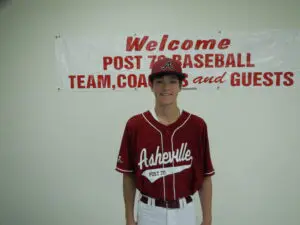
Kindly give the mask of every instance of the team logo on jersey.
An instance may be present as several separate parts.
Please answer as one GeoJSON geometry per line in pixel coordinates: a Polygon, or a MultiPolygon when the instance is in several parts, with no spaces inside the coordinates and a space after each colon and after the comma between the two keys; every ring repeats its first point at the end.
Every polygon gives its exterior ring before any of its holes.
{"type": "Polygon", "coordinates": [[[167,61],[169,62],[166,62],[164,66],[161,67],[162,70],[174,70],[174,69],[173,65],[171,61],[167,61]]]}
{"type": "Polygon", "coordinates": [[[160,147],[158,145],[156,152],[151,154],[149,158],[147,156],[147,149],[145,148],[141,150],[140,156],[140,160],[138,164],[140,170],[150,167],[150,169],[146,169],[142,174],[144,176],[152,183],[161,178],[173,174],[178,173],[182,171],[191,167],[192,162],[193,158],[191,155],[191,150],[187,148],[187,143],[182,143],[180,149],[176,149],[175,151],[171,152],[167,152],[161,153],[160,147]],[[179,163],[181,162],[189,162],[185,165],[163,167],[167,164],[179,163]],[[157,167],[159,164],[160,168],[151,169],[153,166],[157,167]]]}

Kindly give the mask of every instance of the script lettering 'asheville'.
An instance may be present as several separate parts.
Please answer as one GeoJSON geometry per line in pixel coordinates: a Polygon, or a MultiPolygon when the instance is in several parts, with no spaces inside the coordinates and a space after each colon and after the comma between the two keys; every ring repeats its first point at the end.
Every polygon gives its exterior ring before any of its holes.
{"type": "Polygon", "coordinates": [[[160,147],[158,146],[155,153],[150,154],[149,159],[147,156],[147,148],[142,149],[140,155],[140,159],[138,165],[141,171],[145,168],[147,169],[141,174],[147,177],[150,182],[153,182],[165,176],[176,173],[180,172],[191,167],[192,162],[193,158],[191,155],[191,150],[187,148],[187,143],[182,143],[180,149],[177,149],[172,152],[167,152],[161,153],[160,147]],[[184,165],[176,166],[172,166],[173,162],[177,163],[188,162],[188,164],[184,165]]]}

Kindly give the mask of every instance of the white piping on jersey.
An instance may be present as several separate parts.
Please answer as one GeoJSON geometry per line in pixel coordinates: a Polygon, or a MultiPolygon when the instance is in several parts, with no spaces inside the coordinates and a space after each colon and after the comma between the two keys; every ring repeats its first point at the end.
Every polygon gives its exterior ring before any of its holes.
{"type": "Polygon", "coordinates": [[[126,170],[116,167],[117,170],[124,172],[133,172],[133,170],[126,170]]]}
{"type": "MultiPolygon", "coordinates": [[[[162,132],[157,128],[145,117],[144,112],[142,115],[147,122],[157,131],[159,132],[161,137],[162,153],[164,153],[163,137],[162,132]]],[[[166,196],[165,183],[165,177],[163,177],[163,186],[164,196],[164,200],[166,200],[166,196]]],[[[163,167],[164,169],[164,165],[163,163],[163,167]]]]}
{"type": "MultiPolygon", "coordinates": [[[[189,114],[188,118],[178,127],[175,129],[171,137],[172,155],[174,151],[174,144],[173,139],[176,132],[182,127],[183,127],[190,118],[191,116],[191,114],[189,114]]],[[[173,175],[173,187],[174,199],[176,199],[176,195],[175,180],[175,172],[173,175]]],[[[174,168],[174,159],[172,163],[173,165],[174,168]]]]}
{"type": "Polygon", "coordinates": [[[205,175],[209,175],[214,173],[215,171],[213,169],[213,171],[206,173],[205,174],[205,175]]]}

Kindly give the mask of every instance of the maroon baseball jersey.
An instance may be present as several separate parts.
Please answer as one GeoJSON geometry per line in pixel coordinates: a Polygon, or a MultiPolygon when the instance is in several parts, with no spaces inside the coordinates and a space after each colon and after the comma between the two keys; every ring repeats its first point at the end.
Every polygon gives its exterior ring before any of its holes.
{"type": "Polygon", "coordinates": [[[193,194],[200,189],[205,176],[211,176],[215,174],[210,154],[207,126],[205,122],[202,118],[183,110],[177,121],[169,125],[164,125],[157,121],[154,115],[149,111],[136,115],[129,119],[126,124],[122,139],[116,166],[116,170],[122,173],[134,173],[136,176],[136,181],[137,189],[143,194],[155,198],[170,200],[188,196],[193,194]]]}

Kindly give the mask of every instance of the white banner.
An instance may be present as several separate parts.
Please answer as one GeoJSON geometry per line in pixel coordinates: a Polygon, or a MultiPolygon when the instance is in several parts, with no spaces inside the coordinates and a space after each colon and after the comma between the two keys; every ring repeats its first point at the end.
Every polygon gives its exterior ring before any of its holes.
{"type": "Polygon", "coordinates": [[[57,36],[55,40],[56,56],[59,82],[58,88],[62,90],[79,91],[107,91],[144,89],[149,87],[148,78],[153,62],[162,57],[168,57],[176,59],[182,63],[183,71],[187,74],[187,78],[183,85],[185,90],[197,90],[205,88],[247,88],[292,87],[296,85],[300,70],[300,32],[291,30],[272,30],[248,34],[240,32],[230,33],[219,31],[215,33],[205,33],[201,32],[188,34],[140,34],[134,34],[125,36],[77,37],[57,36]]]}

